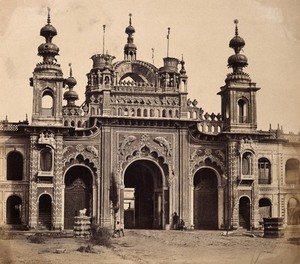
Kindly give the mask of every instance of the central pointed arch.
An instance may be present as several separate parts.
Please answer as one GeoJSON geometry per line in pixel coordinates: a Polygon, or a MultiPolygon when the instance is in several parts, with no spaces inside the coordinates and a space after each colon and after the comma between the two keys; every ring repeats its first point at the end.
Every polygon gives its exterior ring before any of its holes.
{"type": "Polygon", "coordinates": [[[145,159],[138,159],[129,164],[124,171],[124,199],[123,203],[124,209],[124,220],[125,228],[150,229],[162,229],[166,221],[169,217],[168,199],[167,190],[164,191],[164,175],[163,171],[158,164],[151,160],[145,159]]]}

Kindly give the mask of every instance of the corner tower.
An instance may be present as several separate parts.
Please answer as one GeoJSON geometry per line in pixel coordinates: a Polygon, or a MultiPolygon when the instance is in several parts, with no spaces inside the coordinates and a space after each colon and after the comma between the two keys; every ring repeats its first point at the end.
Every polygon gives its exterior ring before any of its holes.
{"type": "Polygon", "coordinates": [[[30,84],[33,88],[33,102],[32,125],[47,125],[53,126],[62,125],[62,90],[64,83],[63,74],[59,64],[57,64],[55,56],[58,56],[59,48],[52,42],[52,38],[57,35],[57,30],[51,25],[50,10],[48,7],[48,14],[47,23],[40,31],[40,35],[45,38],[45,42],[38,47],[38,55],[43,57],[43,61],[37,64],[34,70],[32,79],[30,77],[30,84]]]}
{"type": "Polygon", "coordinates": [[[249,74],[243,72],[243,68],[248,67],[248,61],[245,55],[241,54],[241,50],[245,45],[244,39],[239,36],[237,24],[238,24],[238,20],[234,20],[235,25],[235,36],[230,40],[229,47],[233,49],[235,53],[228,58],[228,67],[232,68],[233,72],[228,74],[225,80],[225,86],[221,87],[221,91],[217,94],[221,95],[221,107],[222,117],[224,121],[224,125],[223,130],[230,132],[244,132],[256,130],[257,126],[257,116],[256,93],[260,88],[256,88],[256,83],[251,82],[249,74]]]}

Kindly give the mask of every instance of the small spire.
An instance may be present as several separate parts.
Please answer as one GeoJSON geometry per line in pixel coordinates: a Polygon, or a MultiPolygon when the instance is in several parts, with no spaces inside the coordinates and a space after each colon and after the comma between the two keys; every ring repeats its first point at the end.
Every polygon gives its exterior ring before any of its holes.
{"type": "Polygon", "coordinates": [[[104,55],[105,45],[105,33],[106,25],[103,25],[103,53],[104,55]]]}
{"type": "Polygon", "coordinates": [[[72,77],[72,63],[69,63],[70,71],[70,77],[72,77]]]}
{"type": "Polygon", "coordinates": [[[48,13],[47,22],[48,26],[51,22],[50,13],[50,9],[51,11],[50,7],[47,7],[48,13]]]}
{"type": "Polygon", "coordinates": [[[131,26],[132,25],[132,21],[131,20],[132,15],[133,14],[129,13],[129,25],[131,26]]]}
{"type": "Polygon", "coordinates": [[[235,36],[238,36],[238,26],[237,26],[239,22],[237,18],[236,20],[235,18],[234,23],[236,25],[235,28],[235,36]]]}
{"type": "Polygon", "coordinates": [[[167,41],[167,57],[169,57],[169,46],[170,32],[170,27],[168,27],[167,41]]]}

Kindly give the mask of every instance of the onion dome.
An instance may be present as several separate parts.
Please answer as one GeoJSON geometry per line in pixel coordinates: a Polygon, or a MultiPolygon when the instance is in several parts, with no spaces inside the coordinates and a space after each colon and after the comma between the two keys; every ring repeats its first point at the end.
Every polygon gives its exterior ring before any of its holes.
{"type": "Polygon", "coordinates": [[[132,23],[131,18],[132,14],[129,14],[129,18],[130,16],[129,21],[129,25],[130,26],[126,27],[125,32],[126,34],[131,35],[135,33],[135,30],[133,26],[132,27],[132,23]]]}
{"type": "Polygon", "coordinates": [[[135,30],[132,24],[131,18],[132,14],[129,14],[129,26],[125,28],[125,33],[128,34],[127,41],[127,42],[124,47],[124,59],[127,60],[136,60],[136,52],[137,48],[135,44],[133,42],[133,33],[135,33],[135,30]]]}
{"type": "Polygon", "coordinates": [[[66,101],[67,99],[67,105],[70,106],[75,104],[75,100],[79,100],[77,99],[79,98],[77,92],[74,91],[73,88],[77,83],[76,79],[73,77],[72,76],[72,72],[71,63],[69,64],[70,68],[70,76],[65,80],[65,84],[68,85],[69,90],[64,93],[63,97],[66,101]]]}
{"type": "Polygon", "coordinates": [[[229,45],[230,48],[234,49],[235,53],[235,54],[229,57],[228,60],[228,67],[236,68],[239,67],[245,67],[248,65],[248,61],[246,56],[242,54],[240,54],[240,52],[245,45],[245,42],[243,38],[241,38],[238,34],[238,26],[237,28],[238,21],[236,18],[234,21],[235,25],[235,36],[230,40],[229,45]]]}
{"type": "Polygon", "coordinates": [[[184,62],[183,57],[182,55],[182,60],[180,61],[181,67],[180,73],[181,75],[185,75],[186,74],[185,65],[184,67],[185,63],[185,60],[184,62]]]}
{"type": "Polygon", "coordinates": [[[245,40],[238,35],[238,30],[237,23],[238,25],[238,21],[237,18],[234,22],[236,26],[235,27],[235,36],[230,40],[229,45],[230,48],[234,49],[235,53],[235,54],[230,56],[228,59],[228,67],[233,69],[233,72],[228,74],[226,79],[225,80],[226,83],[233,82],[243,83],[247,83],[251,82],[250,75],[244,72],[243,73],[243,68],[248,66],[248,61],[247,57],[243,54],[240,53],[242,49],[245,45],[245,40]]]}
{"type": "Polygon", "coordinates": [[[235,25],[236,23],[235,32],[235,36],[230,40],[229,45],[230,48],[234,49],[236,54],[240,52],[241,49],[245,46],[245,42],[243,38],[241,38],[238,34],[238,26],[237,28],[238,21],[236,18],[234,21],[235,25]]]}
{"type": "Polygon", "coordinates": [[[40,31],[40,35],[44,37],[45,37],[46,43],[41,44],[38,48],[38,55],[43,57],[44,58],[44,62],[48,62],[52,63],[55,59],[55,57],[59,52],[59,48],[53,43],[52,42],[52,38],[57,35],[57,30],[49,23],[51,23],[50,14],[50,10],[48,7],[48,12],[47,23],[40,31]]]}
{"type": "Polygon", "coordinates": [[[233,66],[233,65],[237,67],[246,67],[248,64],[247,60],[248,61],[246,56],[242,54],[233,54],[235,55],[231,55],[228,59],[228,66],[233,66]]]}

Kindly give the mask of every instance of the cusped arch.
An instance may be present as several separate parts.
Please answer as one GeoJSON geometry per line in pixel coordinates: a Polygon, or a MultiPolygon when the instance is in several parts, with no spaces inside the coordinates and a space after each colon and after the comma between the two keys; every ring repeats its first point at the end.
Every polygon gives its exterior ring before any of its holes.
{"type": "Polygon", "coordinates": [[[93,175],[93,181],[95,182],[96,177],[95,177],[97,174],[97,168],[94,163],[93,161],[81,154],[77,154],[76,157],[71,157],[67,160],[65,161],[64,166],[64,177],[62,178],[65,178],[65,176],[69,169],[75,166],[83,166],[90,170],[92,175],[93,175]]]}
{"type": "MultiPolygon", "coordinates": [[[[123,177],[120,176],[124,174],[124,171],[125,173],[127,167],[132,163],[139,160],[147,160],[152,161],[162,170],[162,174],[166,177],[168,177],[168,181],[170,181],[173,172],[168,163],[166,157],[165,157],[156,151],[155,150],[151,150],[148,146],[145,145],[143,146],[137,150],[133,150],[130,155],[127,155],[125,159],[120,163],[120,167],[119,171],[120,171],[119,175],[123,180],[123,177]]],[[[166,181],[164,179],[164,185],[166,181]]]]}

